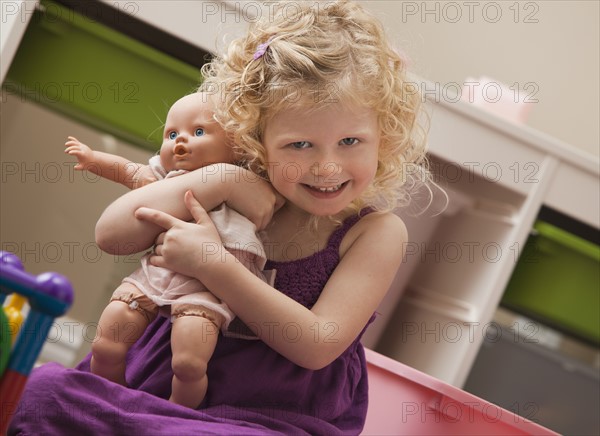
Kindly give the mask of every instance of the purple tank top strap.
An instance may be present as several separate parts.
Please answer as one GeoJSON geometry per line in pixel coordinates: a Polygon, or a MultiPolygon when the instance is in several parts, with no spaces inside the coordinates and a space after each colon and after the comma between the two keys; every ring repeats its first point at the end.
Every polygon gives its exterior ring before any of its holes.
{"type": "Polygon", "coordinates": [[[348,231],[362,218],[372,212],[375,210],[369,207],[368,207],[360,210],[357,215],[352,215],[346,218],[343,222],[340,227],[335,230],[331,235],[328,241],[327,247],[330,248],[338,249],[340,245],[342,240],[348,231]]]}

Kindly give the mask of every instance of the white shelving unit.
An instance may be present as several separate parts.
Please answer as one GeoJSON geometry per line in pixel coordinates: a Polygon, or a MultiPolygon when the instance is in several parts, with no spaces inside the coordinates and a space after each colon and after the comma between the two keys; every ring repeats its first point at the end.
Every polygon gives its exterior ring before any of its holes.
{"type": "MultiPolygon", "coordinates": [[[[600,227],[599,162],[597,158],[532,129],[505,121],[485,111],[461,102],[453,103],[432,101],[431,127],[429,137],[432,167],[440,183],[448,190],[450,205],[442,215],[413,217],[403,214],[411,236],[406,258],[390,291],[381,305],[379,319],[365,335],[364,344],[382,353],[457,386],[463,385],[485,335],[490,333],[492,319],[520,252],[541,207],[546,205],[595,228],[600,227]]],[[[170,20],[154,2],[136,2],[135,17],[209,50],[213,49],[221,32],[235,33],[245,25],[244,19],[236,19],[232,15],[245,13],[231,2],[201,1],[197,2],[176,2],[178,7],[195,7],[201,15],[176,13],[180,19],[204,17],[208,23],[186,25],[174,19],[170,20]],[[227,22],[223,24],[215,12],[227,11],[227,22]]],[[[18,41],[28,23],[15,14],[16,19],[2,29],[3,75],[18,46],[18,41]]],[[[11,2],[29,10],[35,2],[11,2]]],[[[125,2],[112,1],[108,4],[125,10],[125,2]]]]}
{"type": "Polygon", "coordinates": [[[441,217],[408,221],[409,231],[415,228],[418,265],[409,265],[402,287],[393,286],[389,294],[399,300],[398,306],[382,304],[380,311],[390,320],[378,338],[368,337],[366,344],[387,355],[457,386],[463,385],[485,335],[498,335],[493,316],[532,226],[542,206],[549,206],[573,218],[596,228],[600,227],[599,158],[582,152],[532,129],[505,121],[489,113],[464,103],[431,102],[434,108],[429,139],[433,168],[450,193],[451,207],[441,217]]]}
{"type": "Polygon", "coordinates": [[[4,81],[10,65],[18,49],[19,44],[23,36],[35,9],[40,2],[37,0],[19,0],[8,2],[2,1],[1,8],[1,15],[2,25],[0,28],[0,52],[2,56],[2,61],[0,64],[0,84],[4,81]]]}

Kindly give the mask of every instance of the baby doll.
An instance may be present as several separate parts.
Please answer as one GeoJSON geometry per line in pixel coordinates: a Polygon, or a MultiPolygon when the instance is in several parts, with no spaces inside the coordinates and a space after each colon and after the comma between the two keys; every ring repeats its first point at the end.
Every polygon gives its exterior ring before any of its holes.
{"type": "MultiPolygon", "coordinates": [[[[215,348],[219,329],[229,336],[256,338],[242,322],[232,323],[234,316],[227,305],[214,296],[197,280],[150,264],[148,253],[141,260],[141,267],[123,281],[113,294],[110,302],[100,317],[97,336],[92,346],[91,371],[96,374],[125,386],[125,358],[128,350],[140,337],[148,325],[160,313],[170,315],[173,321],[171,337],[173,378],[170,401],[193,408],[198,407],[205,396],[207,385],[206,366],[215,348]]],[[[170,108],[166,120],[160,153],[151,158],[148,165],[136,164],[116,155],[95,151],[72,136],[66,143],[65,152],[78,158],[76,169],[89,171],[134,189],[155,181],[176,176],[214,163],[233,163],[235,154],[223,129],[213,118],[212,106],[206,93],[194,93],[180,99],[170,108]]],[[[224,245],[251,271],[266,281],[262,272],[266,259],[264,249],[256,234],[256,227],[247,219],[224,204],[209,214],[219,232],[224,245]]]]}

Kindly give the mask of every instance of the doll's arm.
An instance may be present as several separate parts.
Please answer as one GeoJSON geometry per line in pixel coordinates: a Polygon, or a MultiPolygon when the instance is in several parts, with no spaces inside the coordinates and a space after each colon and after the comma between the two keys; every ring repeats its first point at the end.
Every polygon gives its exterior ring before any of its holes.
{"type": "Polygon", "coordinates": [[[79,162],[73,167],[77,170],[86,170],[112,181],[117,182],[131,189],[135,189],[156,180],[148,166],[130,161],[120,156],[93,150],[87,145],[82,143],[74,137],[69,136],[68,140],[65,144],[65,153],[75,156],[79,162]]]}
{"type": "Polygon", "coordinates": [[[127,193],[113,202],[103,213],[96,225],[96,241],[101,249],[111,254],[125,255],[142,251],[153,245],[156,238],[163,230],[160,226],[135,218],[135,211],[141,207],[148,207],[165,212],[184,221],[188,221],[193,218],[183,202],[185,192],[190,190],[208,211],[224,202],[254,223],[260,231],[270,220],[275,208],[277,198],[270,184],[249,171],[235,165],[219,163],[207,166],[176,177],[163,180],[159,183],[153,183],[136,190],[127,193]]]}

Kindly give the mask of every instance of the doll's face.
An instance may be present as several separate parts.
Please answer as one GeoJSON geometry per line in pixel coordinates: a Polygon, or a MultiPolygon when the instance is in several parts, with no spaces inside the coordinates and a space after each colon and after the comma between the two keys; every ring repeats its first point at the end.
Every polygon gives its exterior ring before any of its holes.
{"type": "Polygon", "coordinates": [[[234,153],[221,126],[214,120],[210,102],[205,94],[195,93],[186,96],[177,101],[170,109],[167,116],[160,153],[161,161],[166,171],[179,170],[191,171],[215,163],[232,163],[234,159],[234,153]]]}

